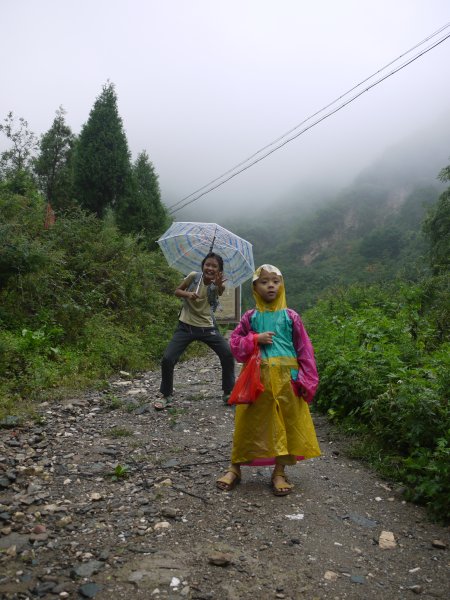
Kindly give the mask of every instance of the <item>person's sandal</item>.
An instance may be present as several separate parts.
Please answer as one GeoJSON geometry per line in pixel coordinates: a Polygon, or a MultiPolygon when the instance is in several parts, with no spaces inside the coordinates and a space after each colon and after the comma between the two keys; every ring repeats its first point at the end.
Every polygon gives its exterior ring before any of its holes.
{"type": "Polygon", "coordinates": [[[224,475],[216,481],[216,487],[222,491],[232,491],[241,480],[241,476],[240,472],[236,467],[230,466],[224,475]],[[226,478],[229,472],[234,475],[233,481],[225,481],[225,476],[226,478]]]}
{"type": "Polygon", "coordinates": [[[173,397],[171,396],[167,396],[169,397],[164,397],[154,402],[153,406],[155,410],[160,411],[170,407],[172,404],[173,397]]]}
{"type": "Polygon", "coordinates": [[[280,469],[275,466],[271,479],[272,491],[275,496],[285,496],[290,494],[293,490],[294,486],[290,482],[287,477],[284,469],[280,469]],[[278,482],[275,481],[278,477],[278,482]]]}

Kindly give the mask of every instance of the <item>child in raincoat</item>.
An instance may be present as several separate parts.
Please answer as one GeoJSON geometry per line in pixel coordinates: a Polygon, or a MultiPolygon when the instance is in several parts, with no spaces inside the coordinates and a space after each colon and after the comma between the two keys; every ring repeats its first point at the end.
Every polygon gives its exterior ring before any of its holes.
{"type": "Polygon", "coordinates": [[[229,492],[241,480],[241,465],[256,466],[274,465],[271,480],[273,494],[280,496],[290,494],[293,488],[285,473],[285,466],[294,464],[300,460],[320,456],[320,450],[308,405],[314,397],[318,384],[318,376],[312,345],[300,317],[294,310],[287,308],[283,278],[279,268],[264,263],[253,275],[253,293],[257,308],[246,312],[230,338],[231,351],[238,362],[246,362],[253,352],[255,341],[259,344],[261,352],[261,380],[265,388],[253,404],[238,404],[236,408],[231,464],[227,471],[216,483],[219,489],[229,492]]]}

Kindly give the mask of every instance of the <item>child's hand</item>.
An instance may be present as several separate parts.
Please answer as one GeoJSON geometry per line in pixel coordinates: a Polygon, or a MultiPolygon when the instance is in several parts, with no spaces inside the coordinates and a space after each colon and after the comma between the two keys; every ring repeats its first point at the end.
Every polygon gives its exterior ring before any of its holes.
{"type": "Polygon", "coordinates": [[[196,292],[187,292],[188,294],[187,298],[189,298],[191,300],[195,300],[199,298],[199,297],[196,292]]]}
{"type": "Polygon", "coordinates": [[[265,332],[258,334],[257,335],[257,340],[259,344],[264,344],[262,345],[268,344],[272,344],[273,342],[272,337],[277,333],[270,331],[266,332],[265,332]]]}
{"type": "Polygon", "coordinates": [[[218,285],[226,281],[226,280],[224,277],[224,273],[221,271],[220,271],[215,275],[214,282],[218,285]]]}
{"type": "Polygon", "coordinates": [[[224,278],[224,276],[223,272],[218,272],[214,280],[215,286],[216,284],[219,289],[219,290],[223,291],[225,282],[228,280],[224,278]]]}

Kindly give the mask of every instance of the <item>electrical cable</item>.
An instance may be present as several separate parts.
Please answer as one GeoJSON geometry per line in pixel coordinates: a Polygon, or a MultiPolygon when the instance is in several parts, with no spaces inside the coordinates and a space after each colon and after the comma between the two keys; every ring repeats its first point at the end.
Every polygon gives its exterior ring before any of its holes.
{"type": "Polygon", "coordinates": [[[419,42],[414,46],[385,65],[343,94],[318,111],[308,117],[275,140],[260,149],[218,177],[214,179],[178,201],[168,208],[173,209],[191,197],[235,170],[248,162],[253,158],[285,137],[331,106],[362,85],[380,73],[399,60],[437,35],[450,26],[450,22],[443,26],[419,42]]]}
{"type": "Polygon", "coordinates": [[[449,27],[450,23],[448,23],[411,48],[394,59],[327,105],[307,118],[297,125],[238,164],[224,173],[169,207],[169,214],[173,214],[196,201],[201,197],[212,191],[265,158],[288,143],[292,141],[319,123],[337,112],[352,102],[364,93],[404,68],[443,42],[450,37],[450,33],[445,35],[426,48],[356,94],[326,114],[298,132],[247,165],[247,163],[288,136],[300,127],[344,98],[393,64],[419,47],[449,27]],[[184,202],[196,194],[192,201],[184,202]],[[211,185],[218,182],[216,185],[211,185]]]}

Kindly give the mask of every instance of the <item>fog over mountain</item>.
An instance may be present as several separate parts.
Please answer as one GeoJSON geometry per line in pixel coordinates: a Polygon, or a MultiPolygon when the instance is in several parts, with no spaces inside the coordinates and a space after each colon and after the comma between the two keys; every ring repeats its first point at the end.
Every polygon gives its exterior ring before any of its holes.
{"type": "Polygon", "coordinates": [[[357,170],[360,161],[355,161],[353,173],[350,165],[346,165],[349,173],[336,175],[332,164],[330,172],[325,163],[321,174],[315,173],[308,179],[302,180],[300,176],[296,183],[291,182],[291,190],[284,189],[274,195],[268,202],[263,211],[258,210],[258,205],[243,196],[239,209],[234,208],[233,203],[219,203],[202,200],[177,213],[177,220],[221,220],[227,223],[237,223],[250,220],[263,221],[291,219],[291,215],[297,213],[300,220],[303,213],[333,202],[348,188],[369,184],[378,186],[387,190],[391,187],[394,194],[397,189],[408,191],[418,185],[432,185],[441,190],[444,186],[437,177],[441,169],[450,163],[450,112],[437,119],[433,119],[428,126],[416,131],[386,148],[362,169],[357,170]]]}

